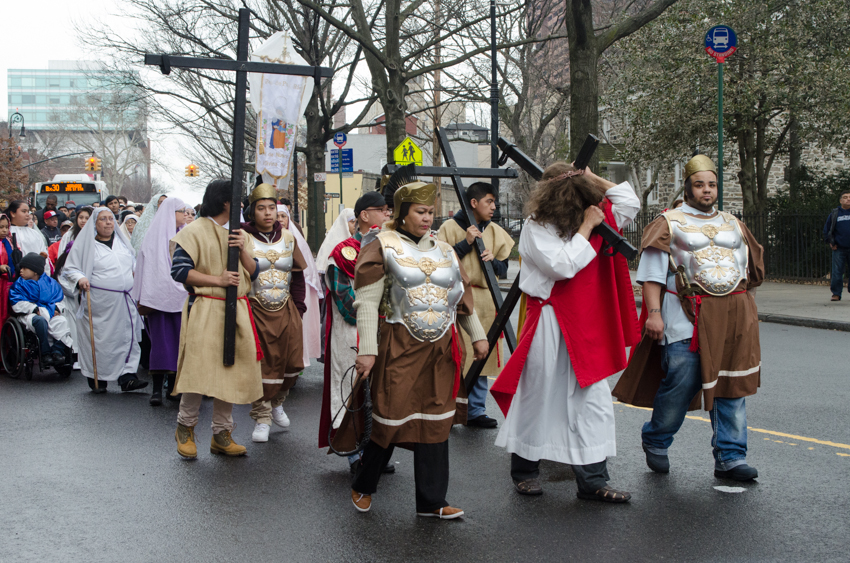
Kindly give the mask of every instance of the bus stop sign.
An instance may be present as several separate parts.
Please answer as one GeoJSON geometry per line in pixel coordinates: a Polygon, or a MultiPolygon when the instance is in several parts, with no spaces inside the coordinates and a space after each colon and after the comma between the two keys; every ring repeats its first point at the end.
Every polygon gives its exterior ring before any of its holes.
{"type": "Polygon", "coordinates": [[[712,27],[706,34],[705,39],[705,51],[718,62],[722,64],[726,58],[732,55],[737,49],[737,36],[733,29],[727,26],[721,25],[712,27]]]}

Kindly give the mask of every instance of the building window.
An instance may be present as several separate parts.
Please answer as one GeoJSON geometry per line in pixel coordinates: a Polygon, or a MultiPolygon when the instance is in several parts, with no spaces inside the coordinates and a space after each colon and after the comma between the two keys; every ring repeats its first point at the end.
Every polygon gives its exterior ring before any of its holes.
{"type": "Polygon", "coordinates": [[[50,78],[49,81],[49,85],[51,88],[54,87],[60,87],[60,82],[58,78],[50,78]]]}
{"type": "Polygon", "coordinates": [[[22,104],[35,104],[36,102],[36,97],[33,95],[23,95],[22,98],[22,104]]]}
{"type": "Polygon", "coordinates": [[[21,87],[22,85],[22,78],[20,77],[10,77],[9,80],[9,86],[12,87],[21,87]]]}
{"type": "Polygon", "coordinates": [[[58,97],[50,97],[49,99],[49,103],[52,105],[56,105],[60,104],[60,98],[58,97]]]}

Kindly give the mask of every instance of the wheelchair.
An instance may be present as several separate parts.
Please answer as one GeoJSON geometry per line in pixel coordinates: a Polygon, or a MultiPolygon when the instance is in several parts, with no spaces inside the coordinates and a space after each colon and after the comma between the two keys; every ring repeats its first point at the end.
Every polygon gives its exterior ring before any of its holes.
{"type": "MultiPolygon", "coordinates": [[[[0,330],[0,361],[5,372],[11,377],[16,379],[24,375],[27,380],[31,380],[33,376],[34,362],[38,360],[40,373],[44,373],[43,362],[40,351],[41,347],[38,337],[34,332],[27,330],[22,322],[14,316],[9,316],[0,330]]],[[[61,377],[66,378],[70,376],[73,370],[73,355],[71,350],[66,347],[65,362],[61,365],[52,366],[61,377]]]]}

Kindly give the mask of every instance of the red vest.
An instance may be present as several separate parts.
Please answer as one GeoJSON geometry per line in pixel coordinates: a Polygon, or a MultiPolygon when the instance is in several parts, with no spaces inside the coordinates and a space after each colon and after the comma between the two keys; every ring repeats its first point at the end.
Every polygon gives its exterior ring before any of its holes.
{"type": "MultiPolygon", "coordinates": [[[[608,247],[599,255],[603,242],[602,237],[594,233],[589,241],[598,256],[572,278],[556,282],[548,299],[544,301],[531,297],[527,298],[527,317],[516,349],[490,391],[506,416],[515,393],[537,328],[543,306],[553,306],[579,385],[583,388],[598,382],[624,369],[627,364],[625,348],[634,345],[641,339],[633,290],[627,260],[620,254],[611,255],[608,247]]],[[[616,229],[616,223],[607,200],[603,207],[606,222],[616,229]]]]}

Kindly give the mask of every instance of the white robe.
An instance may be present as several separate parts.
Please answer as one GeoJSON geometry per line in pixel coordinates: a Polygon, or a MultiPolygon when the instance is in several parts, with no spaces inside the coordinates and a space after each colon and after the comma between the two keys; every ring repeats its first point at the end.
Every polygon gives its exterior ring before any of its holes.
{"type": "MultiPolygon", "coordinates": [[[[89,279],[92,286],[91,294],[96,355],[99,381],[115,381],[123,374],[136,373],[141,355],[140,347],[142,322],[134,303],[126,294],[119,292],[132,290],[135,258],[131,251],[120,242],[116,236],[112,248],[100,243],[95,244],[94,269],[89,279]],[[106,288],[112,291],[96,288],[106,288]]],[[[77,318],[78,357],[82,374],[87,377],[94,378],[87,300],[83,294],[77,318]]],[[[75,297],[80,294],[76,289],[77,282],[84,277],[83,272],[67,266],[63,271],[60,280],[66,293],[75,297]]]]}
{"type": "MultiPolygon", "coordinates": [[[[78,342],[77,331],[77,324],[75,321],[78,311],[77,297],[72,295],[70,296],[66,295],[64,301],[66,309],[66,315],[69,319],[68,326],[73,343],[72,349],[75,353],[79,354],[77,343],[78,342]]],[[[57,258],[62,256],[70,241],[73,240],[72,235],[72,230],[70,230],[61,237],[58,249],[57,258]]]]}
{"type": "MultiPolygon", "coordinates": [[[[44,236],[40,231],[28,227],[10,226],[10,232],[16,235],[16,241],[24,257],[30,253],[43,254],[47,257],[47,242],[44,236]]],[[[53,270],[48,258],[45,258],[45,272],[49,275],[53,270]]]]}
{"type": "MultiPolygon", "coordinates": [[[[563,335],[553,308],[548,305],[543,308],[515,396],[495,444],[531,461],[545,459],[573,465],[587,465],[600,462],[616,454],[615,423],[612,399],[608,382],[604,380],[582,389],[577,382],[563,335]]],[[[543,300],[548,299],[556,281],[572,278],[597,256],[588,242],[582,235],[563,240],[552,225],[541,225],[529,219],[522,230],[519,246],[522,263],[520,274],[520,287],[524,293],[543,300]]],[[[640,209],[640,201],[626,182],[608,190],[606,195],[612,205],[612,212],[619,228],[629,224],[640,209]]]]}
{"type": "MultiPolygon", "coordinates": [[[[347,323],[338,309],[333,297],[329,296],[326,304],[328,313],[332,317],[330,351],[330,357],[325,360],[330,362],[330,415],[333,419],[333,428],[339,428],[346,410],[342,409],[344,399],[348,398],[352,389],[354,370],[348,371],[354,364],[357,354],[352,348],[357,346],[357,327],[347,323]]],[[[333,258],[329,260],[330,265],[334,265],[333,258]]]]}

